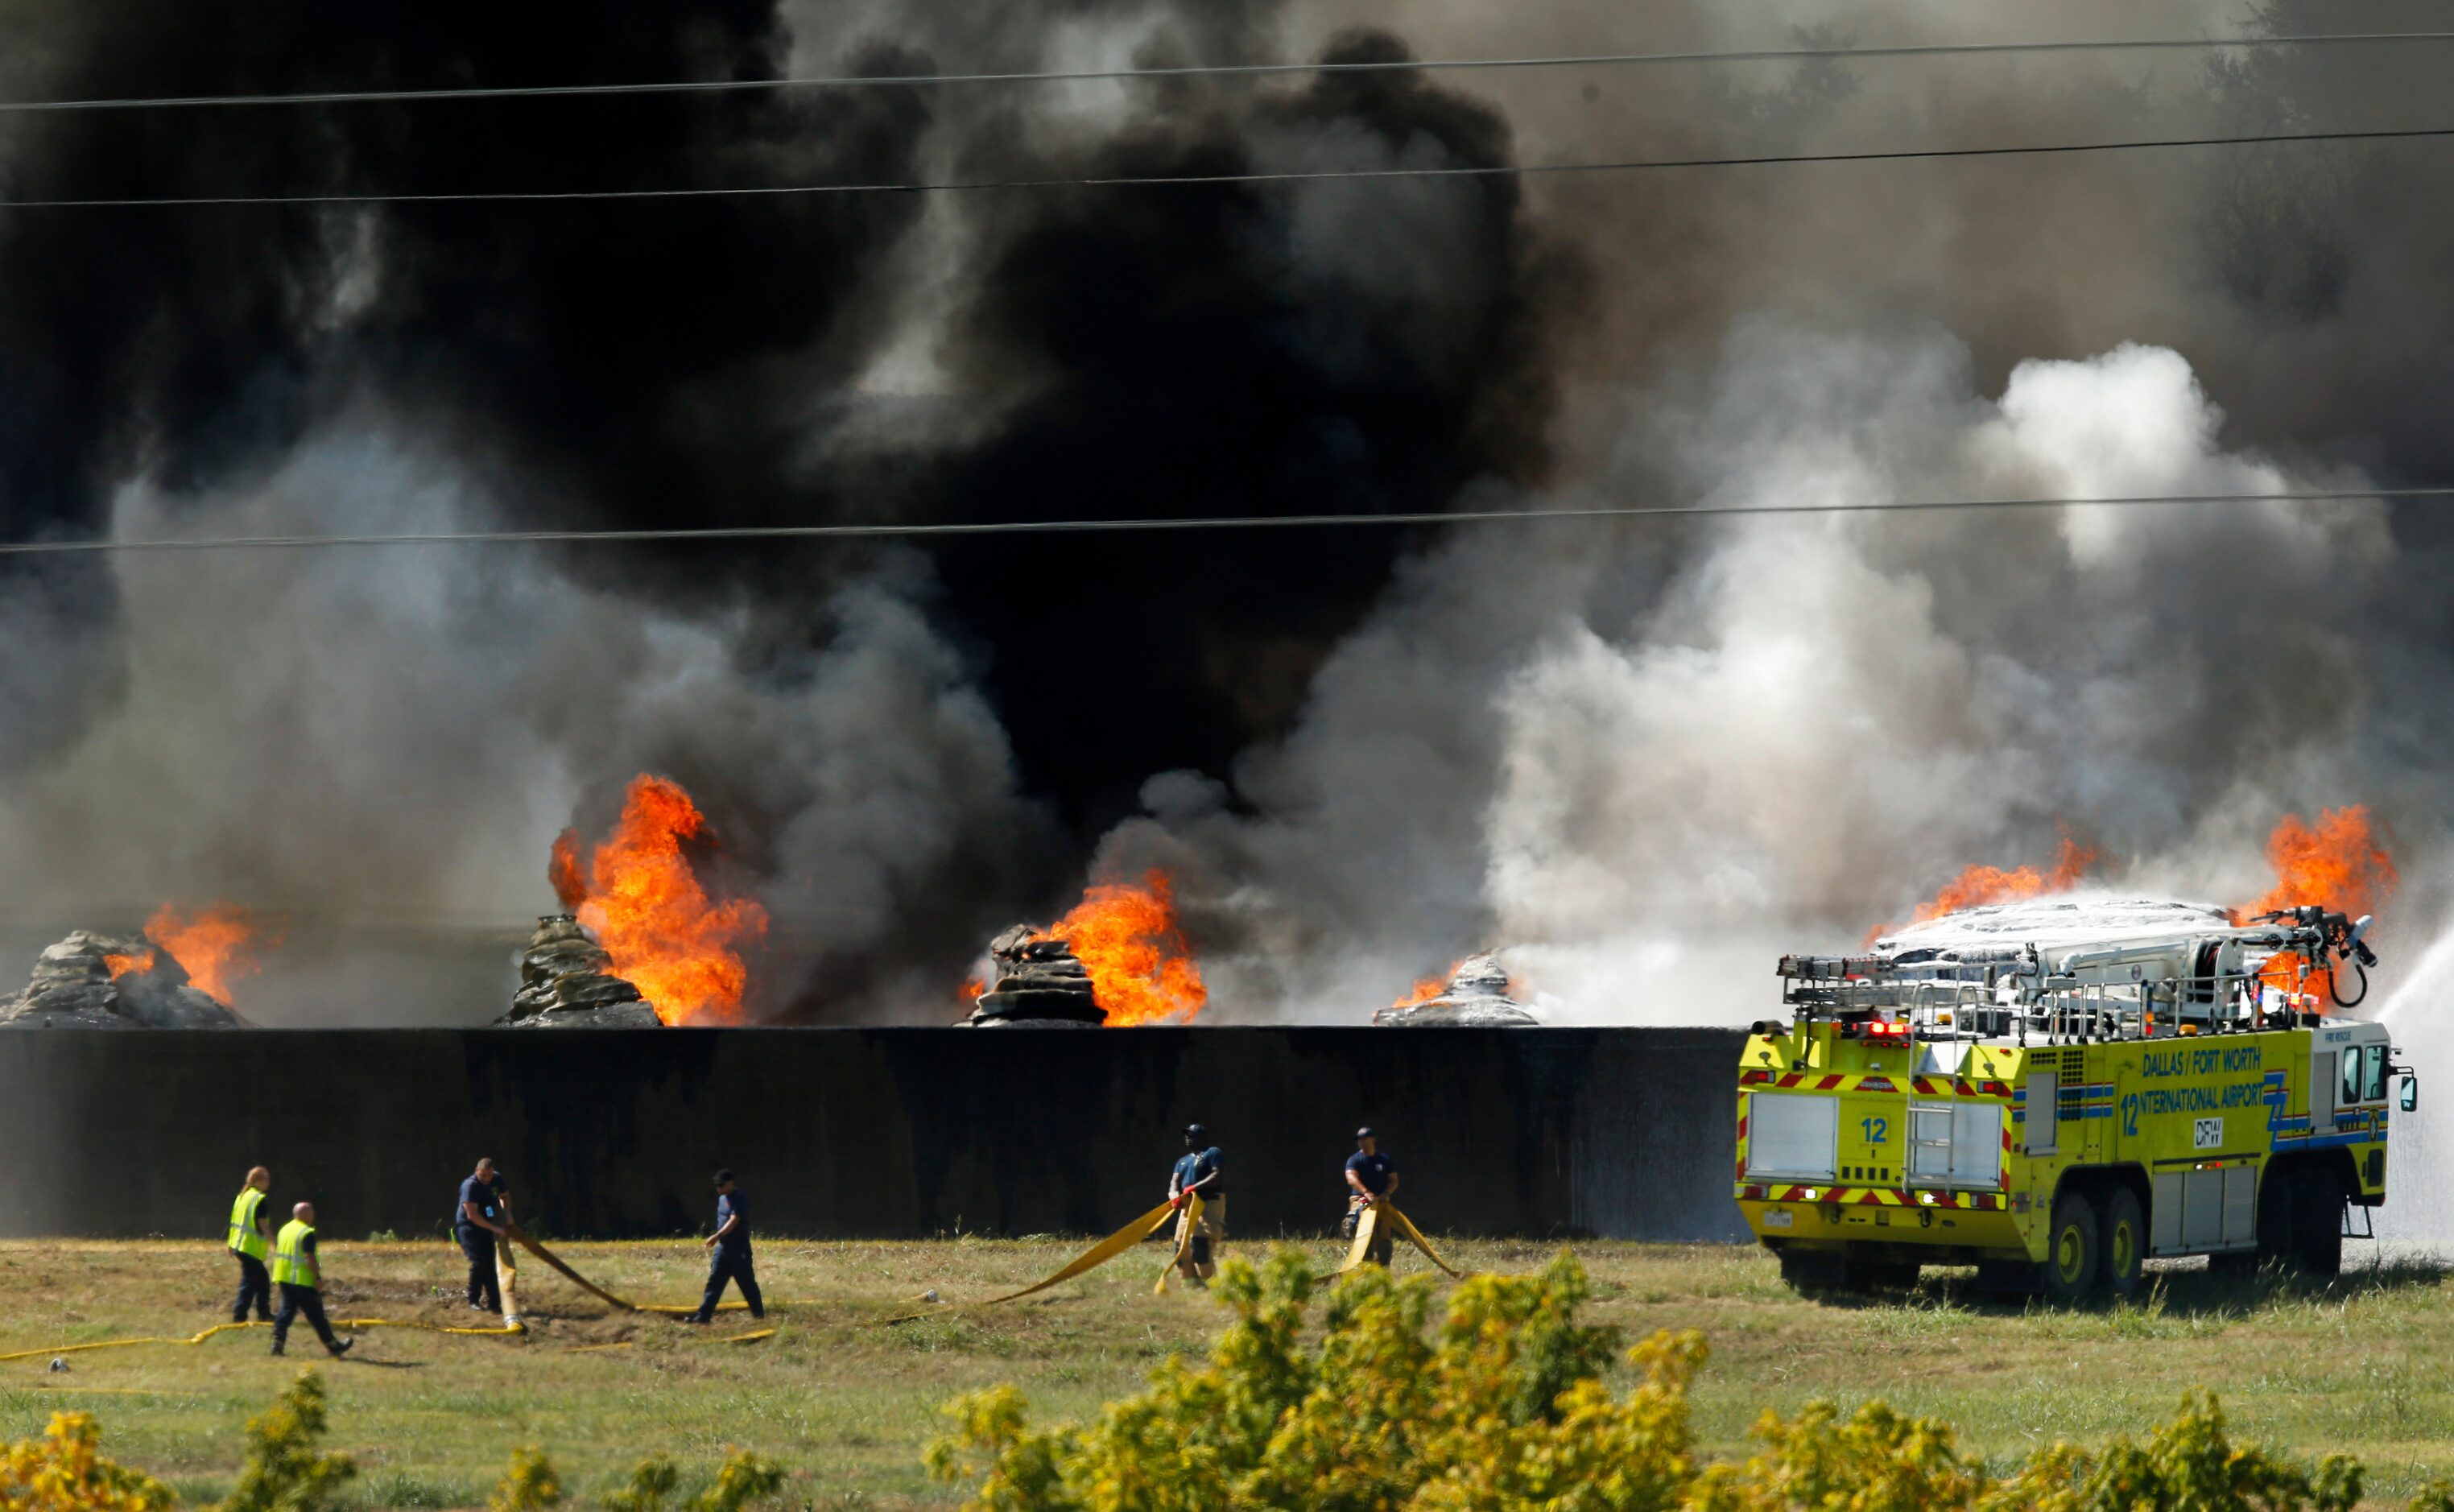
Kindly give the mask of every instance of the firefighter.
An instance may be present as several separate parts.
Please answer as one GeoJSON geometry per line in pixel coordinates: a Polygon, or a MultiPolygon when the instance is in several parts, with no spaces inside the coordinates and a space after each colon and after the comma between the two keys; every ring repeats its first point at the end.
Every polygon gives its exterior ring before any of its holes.
{"type": "Polygon", "coordinates": [[[711,1257],[709,1276],[698,1313],[683,1320],[699,1325],[712,1321],[728,1280],[736,1282],[754,1319],[764,1319],[763,1299],[755,1275],[744,1200],[730,1169],[719,1169],[714,1178],[717,1200],[715,1232],[705,1242],[711,1257]]]}
{"type": "Polygon", "coordinates": [[[495,1240],[508,1234],[511,1205],[504,1180],[490,1158],[480,1158],[471,1175],[460,1182],[454,1217],[455,1238],[469,1264],[467,1300],[472,1310],[501,1313],[502,1305],[495,1258],[495,1240]]]}
{"type": "Polygon", "coordinates": [[[325,1313],[320,1294],[320,1269],[312,1203],[302,1201],[294,1206],[292,1220],[281,1229],[276,1239],[270,1278],[281,1290],[281,1304],[273,1321],[272,1356],[284,1356],[287,1335],[294,1318],[303,1313],[330,1353],[336,1358],[349,1352],[355,1340],[336,1340],[325,1313]]]}
{"type": "Polygon", "coordinates": [[[1177,1238],[1179,1269],[1188,1285],[1204,1286],[1217,1270],[1217,1246],[1223,1242],[1225,1227],[1225,1194],[1223,1190],[1223,1151],[1210,1143],[1205,1126],[1197,1123],[1188,1125],[1183,1136],[1187,1153],[1176,1162],[1171,1175],[1168,1200],[1178,1208],[1177,1238]],[[1188,1237],[1192,1201],[1197,1195],[1202,1204],[1200,1219],[1188,1237]]]}
{"type": "MultiPolygon", "coordinates": [[[[1400,1180],[1392,1159],[1378,1152],[1374,1129],[1366,1125],[1357,1131],[1358,1151],[1346,1160],[1345,1179],[1349,1191],[1349,1229],[1359,1222],[1366,1210],[1379,1207],[1393,1198],[1400,1180]]],[[[1378,1222],[1365,1260],[1387,1268],[1394,1253],[1395,1224],[1378,1222]]]]}
{"type": "Polygon", "coordinates": [[[271,1246],[262,1222],[261,1206],[272,1185],[268,1168],[257,1166],[251,1169],[231,1207],[227,1229],[227,1247],[240,1266],[239,1287],[231,1311],[231,1322],[245,1322],[251,1305],[258,1321],[272,1321],[272,1286],[267,1268],[271,1246]]]}

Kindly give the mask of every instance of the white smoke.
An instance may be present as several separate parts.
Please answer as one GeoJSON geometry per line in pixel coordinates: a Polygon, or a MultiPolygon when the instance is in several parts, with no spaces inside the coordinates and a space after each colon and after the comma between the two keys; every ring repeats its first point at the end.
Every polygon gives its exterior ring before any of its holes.
{"type": "MultiPolygon", "coordinates": [[[[1451,958],[1492,944],[1566,1022],[1740,1022],[1769,1011],[1771,958],[1782,949],[1853,947],[1969,862],[2050,862],[2060,823],[2100,846],[2122,885],[2222,900],[2252,897],[2269,883],[2259,845],[2280,813],[2369,797],[2353,732],[2367,686],[2361,650],[2331,606],[2357,601],[2388,552],[2382,506],[2277,502],[1949,514],[1906,512],[1460,531],[1406,574],[1378,615],[1327,665],[1300,729],[1237,774],[1243,816],[1187,777],[1153,784],[1153,816],[1110,837],[1110,866],[1169,861],[1191,878],[1190,914],[1231,946],[1204,961],[1236,1011],[1353,1022],[1451,958]]],[[[1941,332],[1882,339],[1761,320],[1740,323],[1706,377],[1629,394],[1608,474],[1560,501],[1863,505],[1924,499],[2281,492],[2346,482],[2223,448],[2221,412],[2175,352],[2127,345],[2084,361],[2023,362],[1996,395],[1981,393],[1966,351],[1941,332]]]]}

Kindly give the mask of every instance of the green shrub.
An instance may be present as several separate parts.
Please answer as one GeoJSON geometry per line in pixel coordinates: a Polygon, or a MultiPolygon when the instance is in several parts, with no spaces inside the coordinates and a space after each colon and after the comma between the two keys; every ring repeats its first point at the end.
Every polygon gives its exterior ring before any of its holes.
{"type": "Polygon", "coordinates": [[[158,1512],[176,1503],[171,1489],[142,1473],[114,1463],[100,1455],[101,1431],[93,1417],[82,1412],[53,1412],[45,1432],[38,1438],[0,1445],[0,1508],[8,1512],[158,1512]]]}
{"type": "MultiPolygon", "coordinates": [[[[720,1466],[715,1481],[683,1502],[683,1512],[734,1512],[773,1496],[781,1488],[786,1473],[778,1463],[736,1448],[720,1466]]],[[[678,1466],[667,1456],[654,1456],[634,1466],[629,1486],[604,1498],[611,1512],[664,1512],[679,1482],[678,1466]]]]}
{"type": "MultiPolygon", "coordinates": [[[[1687,1386],[1707,1357],[1700,1335],[1658,1333],[1629,1353],[1637,1382],[1617,1396],[1600,1380],[1618,1338],[1576,1320],[1589,1289],[1580,1267],[1564,1255],[1537,1277],[1474,1276],[1452,1291],[1440,1327],[1432,1330],[1433,1281],[1361,1270],[1328,1293],[1318,1344],[1305,1343],[1305,1321],[1323,1282],[1297,1253],[1278,1250],[1258,1270],[1238,1260],[1223,1266],[1214,1294],[1237,1315],[1203,1365],[1170,1358],[1142,1395],[1108,1403],[1090,1423],[1035,1429],[1023,1396],[1009,1386],[965,1395],[946,1406],[954,1430],[930,1443],[923,1458],[935,1478],[974,1486],[968,1506],[991,1512],[1193,1512],[1218,1507],[1329,1512],[2350,1512],[2362,1490],[2359,1466],[2338,1456],[2308,1467],[2230,1441],[2214,1399],[2194,1395],[2142,1444],[2119,1439],[2099,1453],[2057,1442],[1999,1482],[1959,1449],[1951,1426],[1870,1402],[1849,1415],[1819,1401],[1787,1421],[1768,1412],[1753,1430],[1760,1448],[1742,1462],[1699,1467],[1688,1420],[1687,1386]]],[[[2413,1502],[2414,1512],[2454,1512],[2454,1495],[2442,1487],[2413,1502]]]]}
{"type": "Polygon", "coordinates": [[[319,1453],[316,1447],[329,1428],[325,1390],[316,1371],[306,1368],[268,1410],[245,1422],[246,1451],[238,1482],[230,1498],[220,1504],[220,1512],[324,1512],[334,1506],[339,1489],[358,1473],[352,1458],[343,1453],[319,1453]]]}
{"type": "Polygon", "coordinates": [[[492,1512],[545,1512],[562,1502],[565,1496],[557,1473],[539,1446],[529,1445],[515,1447],[503,1476],[487,1503],[492,1512]]]}

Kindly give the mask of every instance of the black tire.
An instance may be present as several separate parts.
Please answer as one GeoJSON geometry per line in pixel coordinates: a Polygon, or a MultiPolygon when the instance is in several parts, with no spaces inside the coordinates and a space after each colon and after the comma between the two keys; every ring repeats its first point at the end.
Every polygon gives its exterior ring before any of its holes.
{"type": "Polygon", "coordinates": [[[1812,1296],[1840,1289],[1844,1283],[1846,1272],[1841,1257],[1822,1252],[1782,1251],[1779,1257],[1781,1280],[1793,1290],[1803,1296],[1812,1296]]]}
{"type": "Polygon", "coordinates": [[[2141,1287],[2147,1231],[2142,1207],[2134,1192],[2124,1185],[2112,1189],[2104,1199],[2102,1238],[2102,1247],[2098,1284],[2114,1297],[2126,1298],[2135,1295],[2141,1287]]]}
{"type": "Polygon", "coordinates": [[[2342,1269],[2342,1230],[2344,1195],[2341,1169],[2330,1162],[2304,1161],[2294,1170],[2296,1183],[2293,1195],[2294,1262],[2303,1275],[2319,1279],[2333,1279],[2342,1269]]]}
{"type": "Polygon", "coordinates": [[[1853,1260],[1848,1266],[1843,1283],[1846,1290],[1857,1292],[1915,1289],[1921,1269],[1917,1262],[1853,1260]]]}
{"type": "Polygon", "coordinates": [[[2270,1260],[2288,1266],[2297,1265],[2299,1226],[2296,1220],[2300,1182],[2296,1176],[2302,1165],[2298,1160],[2269,1160],[2261,1176],[2256,1204],[2256,1251],[2250,1258],[2249,1270],[2270,1260]]]}
{"type": "Polygon", "coordinates": [[[2057,1198],[2052,1209],[2044,1271],[2044,1295],[2051,1300],[2069,1304],[2087,1297],[2099,1273],[2102,1252],[2099,1226],[2094,1205],[2083,1193],[2067,1189],[2057,1198]]]}

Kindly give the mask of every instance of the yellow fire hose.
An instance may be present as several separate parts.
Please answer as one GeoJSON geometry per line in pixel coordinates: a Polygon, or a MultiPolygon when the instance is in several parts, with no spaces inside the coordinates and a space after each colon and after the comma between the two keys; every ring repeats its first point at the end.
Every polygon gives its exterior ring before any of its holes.
{"type": "Polygon", "coordinates": [[[1197,1236],[1205,1205],[1203,1199],[1197,1193],[1193,1195],[1191,1204],[1179,1222],[1179,1230],[1177,1246],[1169,1260],[1159,1273],[1153,1287],[1154,1295],[1164,1295],[1170,1279],[1183,1266],[1197,1236]]]}
{"type": "MultiPolygon", "coordinates": [[[[696,1304],[635,1303],[600,1288],[544,1247],[515,1223],[509,1225],[509,1238],[587,1292],[619,1310],[674,1316],[696,1314],[696,1304]]],[[[510,1246],[497,1242],[497,1260],[507,1315],[511,1312],[513,1263],[510,1259],[510,1246]]],[[[719,1303],[718,1311],[747,1310],[747,1301],[734,1300],[719,1303]]]]}
{"type": "Polygon", "coordinates": [[[1398,1236],[1408,1240],[1437,1266],[1454,1279],[1461,1274],[1437,1253],[1406,1216],[1392,1205],[1382,1202],[1365,1208],[1359,1216],[1356,1237],[1345,1261],[1339,1268],[1339,1275],[1352,1271],[1364,1261],[1378,1232],[1378,1224],[1384,1219],[1394,1223],[1398,1236]]]}
{"type": "MultiPolygon", "coordinates": [[[[503,1327],[451,1326],[406,1320],[373,1319],[332,1319],[332,1328],[363,1331],[378,1328],[400,1328],[453,1336],[505,1337],[527,1333],[515,1307],[516,1261],[513,1245],[498,1240],[496,1246],[497,1274],[504,1308],[503,1327]]],[[[151,1337],[61,1345],[0,1354],[0,1363],[43,1357],[151,1344],[200,1345],[222,1333],[271,1326],[261,1320],[215,1324],[191,1337],[151,1337]]],[[[623,1311],[672,1316],[695,1314],[695,1305],[633,1303],[596,1286],[513,1224],[509,1236],[584,1290],[623,1311]]],[[[710,1341],[744,1344],[773,1337],[777,1330],[770,1328],[710,1341]]],[[[747,1310],[746,1300],[720,1303],[718,1311],[747,1310]]],[[[628,1347],[628,1342],[581,1347],[588,1350],[628,1347]]]]}
{"type": "MultiPolygon", "coordinates": [[[[1044,1279],[1019,1290],[975,1303],[957,1304],[954,1307],[993,1305],[1028,1297],[1103,1265],[1157,1232],[1177,1211],[1171,1203],[1162,1203],[1116,1231],[1044,1279]]],[[[1384,1218],[1397,1225],[1397,1230],[1437,1266],[1454,1279],[1462,1275],[1432,1247],[1409,1219],[1393,1206],[1385,1204],[1363,1212],[1355,1243],[1338,1273],[1342,1274],[1361,1263],[1369,1248],[1377,1220],[1384,1218]]],[[[1164,1293],[1169,1277],[1182,1264],[1200,1221],[1203,1201],[1197,1194],[1180,1230],[1177,1245],[1155,1285],[1154,1292],[1164,1293]]],[[[881,1320],[891,1326],[939,1315],[934,1310],[897,1315],[881,1320]]]]}
{"type": "MultiPolygon", "coordinates": [[[[1173,1202],[1163,1202],[1116,1230],[1047,1277],[1024,1288],[985,1300],[957,1306],[989,1306],[1017,1300],[1038,1293],[1105,1264],[1150,1237],[1178,1212],[1173,1202]]],[[[937,1315],[926,1310],[894,1317],[881,1320],[888,1325],[900,1324],[937,1315]]]]}

